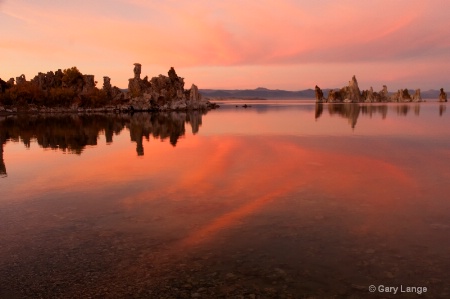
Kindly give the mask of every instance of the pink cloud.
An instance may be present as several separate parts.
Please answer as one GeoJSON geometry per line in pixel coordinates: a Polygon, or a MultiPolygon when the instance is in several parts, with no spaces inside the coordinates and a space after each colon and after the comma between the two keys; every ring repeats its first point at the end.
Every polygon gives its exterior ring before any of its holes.
{"type": "MultiPolygon", "coordinates": [[[[213,2],[201,0],[189,2],[153,2],[134,0],[60,2],[42,1],[38,4],[22,0],[2,4],[0,13],[10,16],[0,22],[3,28],[9,28],[2,33],[1,54],[9,59],[1,65],[8,76],[16,76],[23,72],[21,62],[28,63],[29,77],[40,71],[76,65],[88,73],[117,77],[117,85],[125,87],[130,72],[128,66],[135,62],[140,62],[151,69],[167,69],[171,66],[186,69],[204,67],[220,76],[222,67],[275,66],[280,73],[284,66],[296,65],[300,69],[307,65],[358,63],[396,63],[403,61],[422,63],[432,60],[448,61],[450,57],[450,40],[446,39],[450,21],[444,12],[450,5],[441,1],[389,1],[385,0],[373,2],[349,1],[321,1],[317,2],[289,1],[239,1],[213,2]]],[[[347,80],[347,74],[334,74],[347,80]]],[[[298,78],[305,80],[311,76],[305,74],[298,78]]],[[[197,84],[208,84],[208,79],[197,84]]],[[[279,75],[274,71],[272,79],[279,75]]]]}

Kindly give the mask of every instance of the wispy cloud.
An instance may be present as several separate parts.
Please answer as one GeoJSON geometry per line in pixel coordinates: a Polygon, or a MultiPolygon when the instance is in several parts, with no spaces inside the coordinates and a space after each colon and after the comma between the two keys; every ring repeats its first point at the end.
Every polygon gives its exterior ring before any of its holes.
{"type": "MultiPolygon", "coordinates": [[[[273,0],[251,1],[225,1],[215,2],[200,0],[186,2],[174,1],[111,0],[66,2],[17,0],[2,2],[0,13],[8,17],[0,21],[3,42],[1,52],[21,51],[23,59],[34,59],[41,54],[44,62],[52,58],[47,54],[57,51],[60,55],[57,61],[63,61],[63,54],[67,61],[97,60],[100,65],[107,64],[106,59],[114,59],[119,65],[139,61],[145,65],[184,68],[210,67],[210,68],[287,65],[361,63],[396,63],[400,61],[424,62],[431,59],[450,60],[450,42],[447,38],[450,21],[445,12],[450,10],[450,2],[437,0],[423,1],[416,0],[380,1],[363,2],[354,0],[340,1],[277,1],[273,0]]],[[[10,69],[14,67],[14,63],[9,63],[5,68],[10,69]]]]}

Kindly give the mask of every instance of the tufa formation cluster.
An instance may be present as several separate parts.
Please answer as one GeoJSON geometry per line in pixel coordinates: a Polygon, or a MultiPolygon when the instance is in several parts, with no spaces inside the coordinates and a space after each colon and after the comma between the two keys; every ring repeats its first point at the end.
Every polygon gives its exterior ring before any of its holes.
{"type": "Polygon", "coordinates": [[[104,76],[102,89],[96,87],[97,82],[93,75],[84,75],[75,67],[63,70],[59,69],[55,72],[39,73],[32,80],[27,81],[24,75],[4,81],[0,79],[0,110],[6,110],[2,105],[9,107],[7,112],[15,112],[22,110],[30,112],[85,112],[90,109],[113,111],[162,111],[185,110],[205,110],[219,107],[201,96],[196,85],[192,84],[191,89],[184,90],[184,79],[178,76],[173,67],[168,71],[168,76],[160,75],[149,80],[147,76],[141,80],[141,64],[135,62],[133,71],[134,75],[129,81],[128,91],[123,91],[116,86],[112,86],[110,77],[104,76]]]}
{"type": "MultiPolygon", "coordinates": [[[[316,84],[315,88],[316,102],[321,103],[363,103],[386,102],[422,102],[422,99],[420,89],[416,89],[414,94],[410,96],[408,89],[399,89],[396,93],[390,94],[387,89],[387,85],[383,85],[383,89],[378,92],[374,92],[372,87],[368,90],[360,91],[356,77],[354,75],[348,85],[338,90],[330,90],[327,98],[325,98],[321,89],[316,84]]],[[[441,93],[439,97],[439,102],[447,102],[447,96],[442,87],[441,89],[441,93]]]]}
{"type": "Polygon", "coordinates": [[[128,92],[127,96],[130,100],[130,105],[133,110],[148,111],[184,110],[186,109],[199,110],[215,108],[217,105],[209,102],[201,96],[196,85],[192,84],[191,88],[187,90],[184,89],[184,78],[178,76],[172,66],[168,72],[168,76],[160,75],[149,80],[147,76],[142,79],[140,78],[141,72],[141,64],[135,62],[134,67],[134,77],[129,79],[128,92]]]}

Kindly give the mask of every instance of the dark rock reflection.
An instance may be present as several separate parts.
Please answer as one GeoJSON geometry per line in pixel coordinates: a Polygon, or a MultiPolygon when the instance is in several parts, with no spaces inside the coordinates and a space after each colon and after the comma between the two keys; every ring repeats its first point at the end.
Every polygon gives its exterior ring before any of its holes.
{"type": "Polygon", "coordinates": [[[336,114],[348,119],[348,121],[352,128],[355,128],[357,121],[359,115],[362,107],[361,106],[357,104],[353,104],[349,103],[350,104],[328,104],[328,109],[329,113],[331,116],[336,114]]]}
{"type": "MultiPolygon", "coordinates": [[[[330,116],[337,115],[341,116],[347,119],[352,128],[355,128],[360,114],[366,116],[371,117],[377,114],[381,115],[382,119],[386,119],[388,111],[388,105],[378,105],[350,103],[331,103],[325,104],[317,103],[316,105],[315,116],[316,120],[322,116],[324,108],[324,104],[328,106],[328,111],[330,116]]],[[[420,104],[414,105],[404,104],[406,105],[395,105],[391,106],[391,110],[399,116],[407,116],[412,109],[415,116],[420,116],[420,104]]],[[[446,106],[444,105],[440,105],[439,112],[441,116],[445,112],[446,106]]]]}
{"type": "Polygon", "coordinates": [[[153,138],[162,140],[169,139],[171,145],[175,146],[181,136],[186,135],[185,123],[191,124],[193,134],[197,134],[202,123],[202,115],[207,112],[190,111],[188,112],[142,113],[116,115],[118,114],[78,115],[74,114],[52,115],[23,115],[4,117],[0,118],[0,176],[7,176],[6,168],[3,157],[4,145],[9,141],[21,142],[28,148],[34,139],[40,147],[81,155],[86,146],[96,146],[100,134],[104,132],[107,144],[112,143],[114,135],[118,135],[126,127],[130,132],[130,140],[136,143],[136,151],[139,156],[144,155],[143,139],[150,140],[150,134],[153,138]]]}
{"type": "Polygon", "coordinates": [[[323,104],[321,103],[316,103],[315,112],[315,119],[317,120],[322,115],[323,111],[323,104]]]}
{"type": "Polygon", "coordinates": [[[4,162],[3,153],[4,150],[3,149],[5,143],[8,138],[8,137],[6,134],[6,132],[0,131],[0,177],[6,176],[7,174],[6,170],[6,166],[4,162]]]}
{"type": "Polygon", "coordinates": [[[397,115],[402,116],[406,116],[409,112],[411,107],[408,105],[398,105],[394,107],[395,111],[396,111],[397,115]]]}
{"type": "Polygon", "coordinates": [[[446,110],[446,106],[445,104],[441,104],[439,107],[439,115],[442,116],[446,110]]]}

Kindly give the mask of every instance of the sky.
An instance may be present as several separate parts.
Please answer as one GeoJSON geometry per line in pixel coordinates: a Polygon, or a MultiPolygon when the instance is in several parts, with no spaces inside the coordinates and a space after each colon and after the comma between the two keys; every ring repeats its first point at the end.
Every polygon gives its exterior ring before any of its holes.
{"type": "Polygon", "coordinates": [[[351,0],[262,0],[258,1],[236,0],[219,1],[201,0],[182,1],[132,0],[83,0],[71,1],[49,0],[0,0],[0,77],[4,80],[24,74],[28,80],[38,73],[77,66],[83,74],[94,74],[100,88],[103,76],[109,76],[113,85],[123,88],[128,86],[128,78],[133,78],[133,63],[142,63],[142,75],[151,77],[166,73],[173,66],[178,75],[185,78],[186,89],[194,82],[200,89],[249,89],[264,87],[273,89],[302,90],[318,85],[323,88],[333,88],[345,86],[354,74],[358,80],[360,88],[367,89],[371,86],[378,92],[385,83],[390,91],[402,88],[419,88],[423,90],[444,88],[450,91],[450,0],[375,0],[371,1],[351,0]]]}

